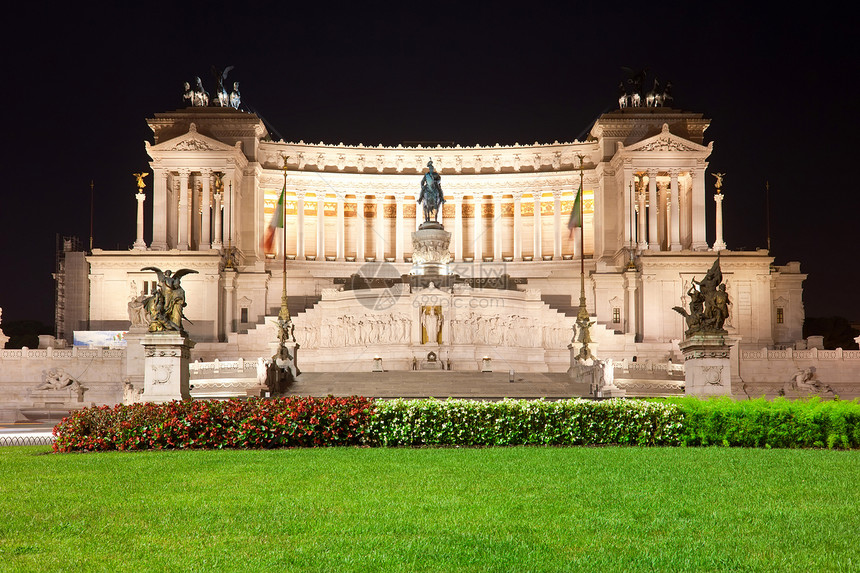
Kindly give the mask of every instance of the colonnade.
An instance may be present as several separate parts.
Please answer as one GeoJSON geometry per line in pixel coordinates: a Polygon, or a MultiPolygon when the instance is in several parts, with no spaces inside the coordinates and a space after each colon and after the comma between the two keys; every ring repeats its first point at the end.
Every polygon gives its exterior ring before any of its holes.
{"type": "Polygon", "coordinates": [[[706,241],[704,168],[686,171],[678,169],[639,168],[631,166],[624,171],[624,246],[634,245],[639,250],[665,251],[706,250],[708,246],[706,241]]]}
{"type": "MultiPolygon", "coordinates": [[[[529,241],[532,254],[526,256],[526,260],[560,260],[566,256],[574,256],[573,248],[564,253],[568,211],[562,216],[563,190],[552,191],[552,209],[551,230],[553,237],[551,252],[543,252],[544,217],[540,209],[544,198],[537,192],[524,200],[533,201],[532,236],[523,238],[522,233],[522,192],[473,196],[458,192],[446,198],[447,205],[453,205],[453,221],[441,215],[437,218],[452,235],[451,250],[455,261],[523,260],[524,241],[529,241]],[[513,217],[511,244],[506,245],[503,236],[502,207],[511,209],[513,217]],[[474,223],[468,244],[464,235],[464,211],[471,208],[474,223]],[[484,252],[485,239],[490,238],[491,250],[484,252]]],[[[288,223],[288,233],[293,232],[295,240],[295,258],[299,260],[326,260],[326,219],[335,215],[326,214],[325,201],[336,202],[335,260],[377,261],[392,260],[402,262],[411,250],[411,220],[407,231],[406,205],[415,205],[416,215],[414,219],[415,231],[423,221],[422,206],[415,204],[415,198],[402,192],[394,192],[394,213],[393,246],[386,239],[386,219],[384,209],[392,204],[385,194],[359,195],[345,199],[340,195],[313,199],[316,203],[316,221],[314,226],[309,225],[306,216],[305,202],[308,197],[308,191],[294,190],[296,206],[293,224],[288,223]],[[363,220],[367,203],[374,205],[375,213],[371,225],[364,223],[355,225],[351,242],[356,247],[347,254],[347,234],[344,211],[345,203],[355,203],[356,218],[363,220]],[[308,252],[304,234],[312,229],[315,233],[316,241],[314,252],[308,252]]],[[[573,204],[574,194],[568,191],[568,200],[573,204]]]]}
{"type": "MultiPolygon", "coordinates": [[[[154,167],[153,200],[153,229],[152,250],[198,250],[221,249],[226,241],[225,235],[235,235],[236,225],[233,206],[240,182],[236,176],[237,172],[233,169],[218,171],[208,168],[193,169],[183,168],[172,170],[164,168],[154,167]]],[[[145,248],[141,231],[142,200],[138,197],[138,235],[135,248],[145,248]]]]}

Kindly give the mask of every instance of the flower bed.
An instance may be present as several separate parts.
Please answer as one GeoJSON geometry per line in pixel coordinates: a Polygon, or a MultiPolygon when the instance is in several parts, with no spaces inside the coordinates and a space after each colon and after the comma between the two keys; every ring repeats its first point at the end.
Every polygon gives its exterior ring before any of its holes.
{"type": "Polygon", "coordinates": [[[302,446],[356,445],[363,442],[374,400],[360,397],[334,398],[291,397],[266,400],[261,399],[218,401],[177,401],[161,404],[147,403],[87,408],[74,413],[55,427],[54,451],[132,450],[182,448],[268,448],[302,446]]]}
{"type": "Polygon", "coordinates": [[[577,399],[556,401],[532,400],[505,400],[498,402],[462,400],[397,400],[377,401],[375,415],[371,417],[368,435],[376,444],[387,446],[412,445],[453,445],[476,446],[517,445],[587,445],[610,444],[651,445],[679,445],[683,416],[679,406],[635,400],[590,401],[577,399]]]}
{"type": "Polygon", "coordinates": [[[807,447],[850,449],[860,447],[860,402],[787,399],[738,401],[727,398],[704,400],[689,398],[662,400],[505,400],[497,402],[448,399],[377,400],[359,397],[331,398],[289,398],[218,401],[191,401],[88,408],[75,412],[55,427],[55,452],[185,448],[261,448],[334,446],[338,445],[415,446],[598,445],[680,446],[807,447]]]}

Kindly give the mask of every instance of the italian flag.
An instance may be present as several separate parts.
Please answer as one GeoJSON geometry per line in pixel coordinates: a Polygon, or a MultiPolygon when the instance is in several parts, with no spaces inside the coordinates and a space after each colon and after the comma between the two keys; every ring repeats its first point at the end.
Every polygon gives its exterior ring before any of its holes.
{"type": "Polygon", "coordinates": [[[580,185],[571,213],[568,225],[570,231],[569,238],[573,238],[575,228],[582,227],[582,219],[581,215],[582,207],[581,200],[582,202],[582,185],[580,185]]]}
{"type": "Polygon", "coordinates": [[[278,228],[284,228],[284,223],[283,216],[285,196],[285,187],[281,193],[273,215],[265,232],[263,242],[263,249],[265,253],[274,253],[275,239],[276,232],[278,228]]]}

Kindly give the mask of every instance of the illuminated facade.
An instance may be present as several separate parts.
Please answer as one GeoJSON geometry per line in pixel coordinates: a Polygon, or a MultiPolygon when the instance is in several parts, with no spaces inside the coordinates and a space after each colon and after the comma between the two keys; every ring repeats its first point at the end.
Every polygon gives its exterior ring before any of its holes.
{"type": "MultiPolygon", "coordinates": [[[[227,108],[206,107],[157,114],[150,121],[155,143],[146,145],[152,171],[151,195],[138,197],[139,210],[151,206],[151,242],[145,243],[143,218],[139,218],[136,246],[129,252],[95,251],[90,257],[90,329],[127,330],[129,299],[151,291],[155,275],[139,270],[145,266],[199,271],[183,280],[188,300],[189,329],[199,357],[229,359],[271,355],[266,345],[274,339],[271,321],[280,307],[282,255],[286,251],[288,292],[294,312],[303,370],[368,370],[373,355],[387,353],[387,368],[406,369],[428,350],[419,304],[408,284],[362,291],[343,291],[354,274],[394,277],[410,273],[412,248],[411,235],[421,221],[416,199],[428,159],[441,174],[446,201],[440,220],[451,234],[452,270],[467,282],[432,294],[444,303],[437,351],[454,358],[455,369],[477,369],[479,356],[495,347],[499,358],[528,371],[564,371],[569,364],[567,345],[580,292],[579,232],[571,239],[567,224],[583,171],[586,298],[599,354],[619,360],[675,360],[684,320],[671,307],[684,306],[691,279],[703,277],[716,255],[706,237],[706,203],[713,195],[706,171],[712,146],[702,144],[709,121],[698,114],[663,108],[626,108],[599,117],[585,142],[469,147],[386,147],[274,142],[257,116],[227,108]],[[263,238],[284,183],[283,158],[287,157],[285,243],[279,228],[274,253],[264,253],[263,238]],[[486,280],[506,275],[517,291],[488,289],[486,280]],[[357,323],[371,324],[364,336],[344,336],[343,328],[360,329],[357,323]],[[498,337],[498,330],[525,329],[529,336],[498,337]],[[397,299],[381,309],[380,296],[397,299]]],[[[732,304],[726,328],[746,348],[789,346],[801,339],[803,275],[797,263],[775,268],[768,252],[719,251],[732,304]]]]}

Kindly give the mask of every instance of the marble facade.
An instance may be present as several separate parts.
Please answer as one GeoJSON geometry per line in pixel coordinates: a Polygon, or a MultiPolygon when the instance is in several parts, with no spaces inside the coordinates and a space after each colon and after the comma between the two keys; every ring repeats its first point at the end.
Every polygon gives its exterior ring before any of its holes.
{"type": "MultiPolygon", "coordinates": [[[[585,295],[599,353],[617,360],[682,360],[676,343],[683,338],[683,320],[671,307],[685,304],[690,279],[703,277],[716,255],[707,239],[706,201],[714,194],[706,173],[712,145],[702,143],[709,121],[700,114],[664,108],[628,108],[604,114],[595,122],[586,141],[464,147],[396,147],[272,141],[262,121],[255,115],[226,108],[186,108],[150,117],[155,142],[146,144],[153,176],[145,199],[138,198],[138,209],[152,208],[151,228],[141,236],[141,226],[129,233],[136,238],[132,251],[95,251],[88,257],[90,329],[126,329],[129,299],[151,290],[154,277],[138,269],[148,266],[197,269],[182,282],[188,294],[189,334],[197,343],[191,358],[234,360],[267,356],[271,322],[281,301],[281,257],[286,253],[288,296],[308,307],[293,317],[303,349],[302,370],[342,369],[334,348],[354,348],[356,356],[387,356],[386,368],[406,370],[423,345],[413,302],[420,293],[406,288],[390,318],[375,316],[377,303],[364,299],[390,295],[389,289],[342,290],[352,275],[364,273],[369,262],[384,263],[392,278],[411,273],[412,235],[421,221],[415,202],[427,161],[431,159],[441,175],[446,201],[439,220],[451,234],[449,267],[472,286],[467,297],[456,283],[443,296],[505,304],[503,311],[469,322],[456,313],[444,313],[440,329],[444,353],[461,357],[455,362],[474,370],[486,347],[507,348],[508,359],[531,371],[566,371],[568,336],[546,332],[568,330],[580,292],[580,252],[584,251],[585,295]],[[264,252],[263,236],[283,186],[283,157],[287,158],[286,203],[286,241],[278,231],[274,254],[264,252]],[[583,167],[584,241],[570,239],[567,225],[583,167]],[[535,334],[524,344],[495,341],[507,328],[535,334]],[[488,278],[507,275],[517,291],[482,288],[488,278]],[[380,328],[362,335],[357,324],[365,317],[380,328]],[[484,343],[476,339],[490,319],[484,343]]],[[[767,251],[731,251],[718,244],[732,306],[726,328],[741,348],[786,348],[801,339],[803,275],[797,263],[776,267],[767,251]]],[[[356,358],[355,368],[368,372],[369,365],[356,358]]],[[[725,186],[726,197],[743,182],[725,186]]]]}

